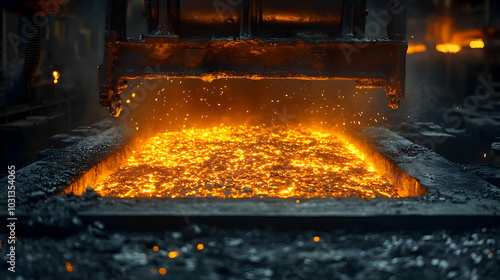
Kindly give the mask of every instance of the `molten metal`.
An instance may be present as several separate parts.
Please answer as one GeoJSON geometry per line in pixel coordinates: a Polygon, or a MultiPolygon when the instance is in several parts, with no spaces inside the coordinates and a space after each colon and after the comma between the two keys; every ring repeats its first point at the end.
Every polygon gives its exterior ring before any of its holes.
{"type": "Polygon", "coordinates": [[[239,127],[221,126],[208,129],[194,129],[166,132],[141,142],[140,147],[126,163],[110,176],[98,182],[94,189],[103,196],[126,197],[218,197],[222,198],[273,197],[287,198],[292,197],[308,198],[319,197],[323,198],[353,196],[366,199],[382,196],[391,197],[399,197],[398,192],[387,178],[380,176],[371,165],[365,162],[362,154],[352,145],[342,140],[334,134],[303,128],[280,130],[260,127],[237,126],[239,127]]]}

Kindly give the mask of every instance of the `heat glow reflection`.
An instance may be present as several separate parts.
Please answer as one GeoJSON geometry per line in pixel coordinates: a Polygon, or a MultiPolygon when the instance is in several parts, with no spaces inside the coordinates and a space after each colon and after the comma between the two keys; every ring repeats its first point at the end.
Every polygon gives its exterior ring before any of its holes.
{"type": "Polygon", "coordinates": [[[387,178],[380,176],[373,167],[364,161],[364,157],[353,145],[343,141],[334,134],[303,128],[281,130],[255,126],[251,127],[243,126],[222,126],[206,129],[190,129],[162,133],[140,142],[140,147],[126,163],[110,176],[98,182],[94,189],[103,196],[126,197],[218,197],[223,198],[278,197],[282,198],[295,197],[307,198],[318,197],[342,197],[353,196],[366,199],[382,196],[391,197],[398,197],[397,191],[387,178]]]}

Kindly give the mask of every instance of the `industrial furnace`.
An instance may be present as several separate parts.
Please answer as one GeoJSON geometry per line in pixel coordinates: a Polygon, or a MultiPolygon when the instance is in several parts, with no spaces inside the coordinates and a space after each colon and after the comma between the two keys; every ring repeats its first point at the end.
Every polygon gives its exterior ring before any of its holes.
{"type": "Polygon", "coordinates": [[[2,148],[8,152],[2,159],[8,166],[1,181],[9,190],[0,192],[1,218],[10,223],[9,233],[0,235],[1,268],[7,279],[280,279],[493,279],[500,272],[499,227],[500,199],[499,144],[500,128],[498,84],[498,7],[493,1],[307,0],[122,0],[90,1],[28,0],[2,2],[2,109],[2,148]],[[35,27],[16,52],[8,39],[25,29],[27,22],[35,27]],[[26,146],[37,150],[28,160],[26,146]],[[43,11],[44,21],[34,21],[38,12],[43,11]]]}

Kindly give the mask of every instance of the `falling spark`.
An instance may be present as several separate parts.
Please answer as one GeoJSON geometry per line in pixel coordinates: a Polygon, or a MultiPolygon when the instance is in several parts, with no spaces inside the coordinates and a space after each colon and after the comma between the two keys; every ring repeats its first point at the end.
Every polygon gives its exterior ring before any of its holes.
{"type": "Polygon", "coordinates": [[[483,40],[482,39],[478,39],[476,40],[472,40],[469,45],[470,45],[471,48],[477,49],[484,48],[485,45],[483,40]]]}
{"type": "Polygon", "coordinates": [[[65,264],[67,272],[68,271],[69,272],[73,272],[73,268],[70,262],[66,262],[65,264]]]}

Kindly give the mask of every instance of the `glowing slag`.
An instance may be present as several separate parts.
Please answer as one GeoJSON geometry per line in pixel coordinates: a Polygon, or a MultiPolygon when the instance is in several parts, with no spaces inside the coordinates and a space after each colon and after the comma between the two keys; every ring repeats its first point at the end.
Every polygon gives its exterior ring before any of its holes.
{"type": "Polygon", "coordinates": [[[373,167],[366,162],[362,154],[352,145],[333,134],[302,128],[280,130],[256,126],[221,126],[207,129],[187,129],[180,131],[169,131],[141,141],[137,149],[124,165],[108,177],[98,182],[93,188],[102,196],[115,197],[181,197],[258,198],[271,197],[288,198],[292,197],[303,198],[327,198],[352,196],[365,199],[383,196],[390,197],[398,197],[397,191],[388,179],[378,174],[373,167]]]}

